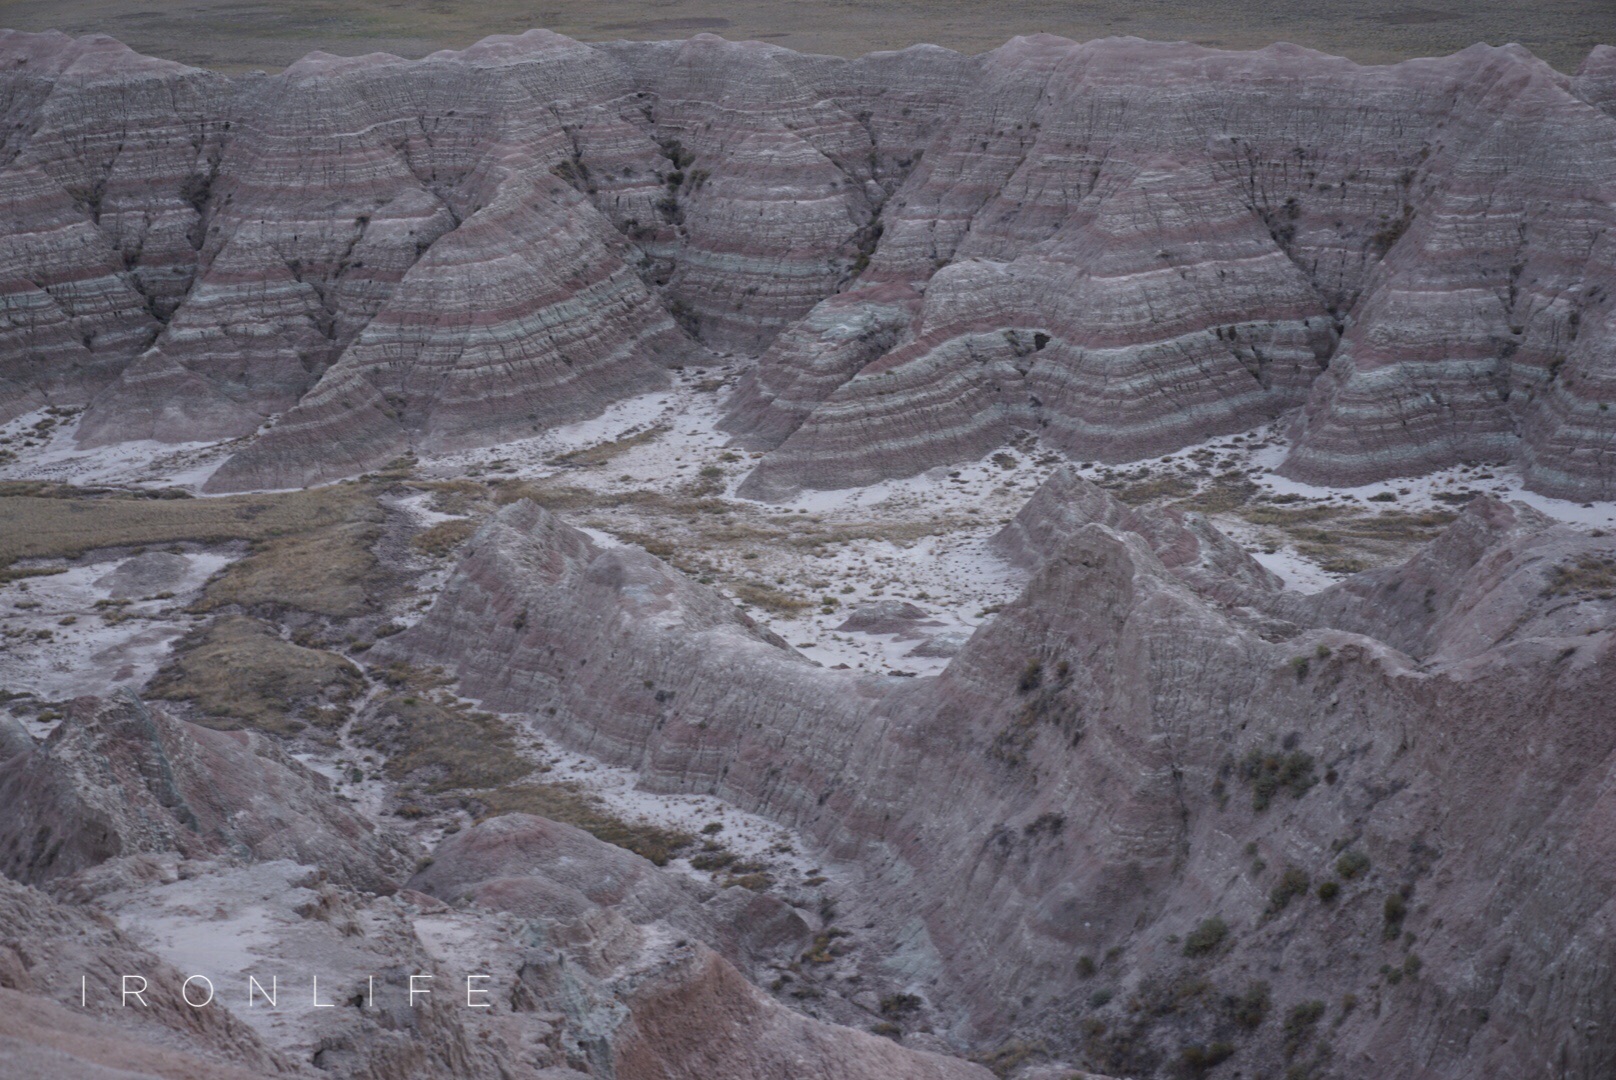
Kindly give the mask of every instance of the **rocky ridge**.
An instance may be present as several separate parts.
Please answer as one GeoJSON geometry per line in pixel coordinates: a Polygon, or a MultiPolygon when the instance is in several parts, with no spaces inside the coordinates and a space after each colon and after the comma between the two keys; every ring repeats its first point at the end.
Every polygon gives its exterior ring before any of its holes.
{"type": "Polygon", "coordinates": [[[848,61],[703,35],[686,42],[584,44],[535,30],[424,58],[310,56],[277,76],[231,79],[136,55],[107,39],[9,33],[5,39],[6,328],[0,413],[89,404],[75,431],[81,445],[245,439],[211,477],[214,490],[294,486],[356,474],[413,451],[487,445],[595,414],[609,401],[660,386],[667,367],[730,352],[761,357],[725,421],[740,443],[767,451],[743,493],[765,498],[877,480],[971,458],[1028,430],[1075,459],[1129,461],[1295,413],[1288,475],[1347,485],[1469,461],[1516,462],[1533,489],[1578,500],[1611,496],[1609,185],[1616,145],[1607,47],[1566,78],[1514,45],[1374,68],[1284,45],[1246,54],[1122,39],[1020,38],[977,58],[925,46],[848,61]]]}
{"type": "Polygon", "coordinates": [[[7,794],[6,876],[0,878],[0,995],[9,1007],[0,1031],[0,1064],[71,1077],[140,1076],[563,1077],[831,1076],[971,1080],[991,1075],[975,1065],[806,1017],[771,999],[738,971],[796,953],[810,936],[808,925],[783,902],[742,888],[706,889],[570,826],[522,814],[498,816],[442,844],[413,877],[397,863],[402,843],[343,805],[325,783],[246,732],[217,732],[173,719],[129,696],[105,702],[84,698],[44,744],[8,740],[0,781],[7,794]],[[449,990],[469,972],[487,973],[489,1011],[456,1008],[449,990]],[[268,984],[267,967],[278,973],[277,1000],[246,1007],[234,996],[252,974],[268,984]],[[404,993],[408,975],[430,975],[441,992],[419,1004],[404,993]],[[332,1011],[284,998],[305,994],[310,971],[332,1011]],[[203,975],[219,995],[206,1009],[184,1005],[179,994],[204,995],[203,975]],[[133,972],[145,996],[126,1008],[119,992],[133,972]],[[207,909],[209,928],[198,932],[198,907],[207,909]]]}
{"type": "Polygon", "coordinates": [[[1616,557],[1605,505],[1493,499],[1528,485],[1581,498],[1600,495],[1604,138],[1615,50],[1562,77],[1514,47],[1372,69],[1282,46],[1249,55],[1140,42],[1021,39],[978,59],[924,47],[847,61],[717,40],[586,45],[535,32],[425,59],[312,57],[280,76],[228,79],[140,58],[106,40],[10,34],[2,186],[13,192],[11,362],[1,382],[1,581],[0,804],[0,1065],[56,1075],[606,1076],[1130,1077],[1605,1075],[1614,1068],[1609,785],[1616,557]],[[78,1004],[78,975],[147,971],[165,992],[149,1012],[78,1004]],[[429,972],[443,989],[474,970],[493,975],[489,1012],[404,1001],[401,975],[429,972]],[[243,1008],[239,986],[273,964],[344,1008],[243,1008]],[[195,970],[232,989],[222,1012],[182,1010],[171,988],[195,970]],[[1452,463],[1441,479],[1329,492],[1272,473],[1352,483],[1452,463]],[[357,484],[212,500],[189,491],[308,483],[380,468],[357,484]],[[1154,462],[1098,467],[1234,430],[1154,462]]]}
{"type": "Polygon", "coordinates": [[[1073,526],[1055,530],[1022,597],[984,626],[936,679],[867,678],[814,669],[717,609],[702,589],[636,551],[599,550],[534,505],[515,504],[484,529],[423,624],[385,645],[398,655],[447,664],[466,692],[606,761],[634,767],[652,790],[703,791],[802,829],[831,855],[875,871],[849,922],[868,919],[890,984],[925,1000],[964,1043],[1058,1046],[1097,1067],[1150,1076],[1196,1046],[1237,1045],[1244,1069],[1306,1058],[1312,1067],[1404,1075],[1468,1075],[1475,1067],[1530,1072],[1546,1051],[1592,1076],[1615,1050],[1582,1022],[1609,1010],[1613,985],[1571,957],[1601,935],[1610,882],[1588,875],[1611,862],[1586,830],[1602,815],[1600,800],[1549,794],[1596,789],[1609,769],[1610,593],[1577,587],[1565,568],[1612,560],[1611,540],[1549,525],[1528,510],[1479,499],[1434,547],[1401,568],[1362,575],[1310,598],[1288,593],[1191,523],[1133,514],[1066,475],[1003,539],[1036,560],[1039,522],[1057,501],[1073,526]],[[1262,1022],[1237,1007],[1242,994],[1329,1024],[1262,1022]],[[1410,621],[1380,598],[1404,593],[1430,615],[1410,621]],[[1528,947],[1516,927],[1526,917],[1557,930],[1528,947]],[[1537,991],[1517,990],[1509,970],[1531,971],[1537,991]],[[1525,715],[1533,716],[1527,760],[1516,745],[1525,715]],[[1564,992],[1540,976],[1567,963],[1564,992]]]}

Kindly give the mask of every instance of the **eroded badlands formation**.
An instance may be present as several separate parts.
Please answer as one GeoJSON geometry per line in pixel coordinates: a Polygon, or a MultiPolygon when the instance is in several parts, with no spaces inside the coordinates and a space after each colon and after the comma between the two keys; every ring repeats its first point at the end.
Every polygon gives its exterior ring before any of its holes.
{"type": "Polygon", "coordinates": [[[0,1076],[863,1080],[1606,1077],[1616,1074],[1616,618],[1616,314],[1616,48],[1563,77],[1515,46],[1372,69],[1282,45],[1249,55],[1129,40],[1018,39],[980,58],[924,47],[848,61],[720,40],[586,45],[537,31],[419,60],[314,55],[278,75],[229,78],[135,55],[107,38],[0,35],[0,132],[0,1076]],[[179,996],[188,974],[216,980],[218,1006],[198,1012],[179,996]],[[121,1007],[120,974],[150,981],[150,1005],[121,1007]],[[471,973],[487,975],[487,1010],[461,1004],[471,973]],[[283,987],[273,1008],[248,996],[248,975],[283,987]],[[435,994],[412,1002],[408,976],[432,975],[435,994]]]}
{"type": "Polygon", "coordinates": [[[295,486],[361,473],[410,452],[490,444],[597,413],[605,402],[661,385],[668,367],[732,354],[762,357],[726,422],[741,444],[766,451],[746,491],[763,497],[864,483],[970,458],[1027,430],[1078,460],[1132,461],[1296,412],[1288,475],[1347,485],[1469,461],[1517,462],[1532,489],[1577,500],[1612,496],[1613,208],[1616,203],[1616,49],[1601,47],[1569,78],[1513,46],[1371,69],[1287,45],[1244,54],[1123,39],[1021,38],[978,58],[925,46],[848,61],[702,36],[686,42],[582,44],[539,30],[417,60],[313,55],[276,76],[232,79],[137,55],[108,39],[8,33],[0,43],[5,98],[0,419],[44,405],[86,406],[78,442],[244,440],[209,482],[213,491],[295,486]]]}
{"type": "Polygon", "coordinates": [[[1415,556],[1309,595],[1289,589],[1195,511],[1129,506],[1062,468],[991,543],[1027,582],[936,677],[874,676],[819,667],[707,587],[638,548],[600,544],[527,498],[510,502],[469,539],[423,618],[365,653],[377,685],[344,737],[390,747],[389,779],[426,775],[428,785],[386,787],[394,819],[276,748],[276,737],[176,719],[128,692],[74,701],[42,742],[19,725],[4,729],[0,858],[6,874],[0,980],[10,1002],[0,1060],[90,1077],[131,1039],[145,1075],[517,1076],[954,1078],[999,1076],[1066,1077],[1079,1068],[1142,1076],[1279,1074],[1331,1077],[1606,1076],[1616,1062],[1616,978],[1605,963],[1616,874],[1609,786],[1616,769],[1616,537],[1555,523],[1524,505],[1480,497],[1415,556]],[[460,744],[416,773],[434,737],[506,716],[561,747],[633,771],[643,792],[704,798],[788,828],[817,866],[802,886],[753,872],[713,843],[667,867],[481,792],[457,803],[492,811],[430,834],[401,832],[412,799],[451,788],[476,751],[460,744]],[[280,1014],[120,1010],[112,999],[75,1009],[79,973],[106,982],[120,963],[177,983],[187,962],[222,977],[268,964],[318,971],[348,1009],[280,1014]],[[360,1008],[369,974],[490,972],[498,994],[491,1012],[405,1005],[396,989],[360,1008]],[[419,703],[434,670],[490,715],[419,703]],[[829,873],[844,887],[813,899],[829,873]]]}
{"type": "Polygon", "coordinates": [[[873,869],[856,915],[961,1039],[1085,1046],[1094,1065],[1145,1074],[1171,1067],[1174,1048],[1153,1043],[1163,1026],[1209,1045],[1237,1029],[1222,1004],[1260,980],[1279,1002],[1306,996],[1328,1003],[1333,1061],[1293,1026],[1258,1028],[1244,1063],[1313,1060],[1320,1075],[1538,1075],[1553,1060],[1584,1076],[1616,1064],[1616,1042],[1593,1029],[1616,1008],[1616,982],[1590,958],[1607,938],[1616,862],[1606,798],[1616,744],[1612,595],[1574,599],[1544,574],[1563,562],[1613,565],[1616,543],[1557,526],[1524,507],[1480,499],[1430,548],[1402,566],[1364,574],[1313,596],[1292,595],[1217,532],[1183,516],[1135,514],[1066,473],[1033,500],[1002,540],[1038,566],[1025,590],[934,680],[879,679],[819,670],[759,636],[726,605],[642,552],[599,549],[532,503],[515,504],[481,532],[423,624],[388,643],[389,653],[448,665],[465,692],[500,710],[525,713],[568,744],[636,770],[651,789],[711,792],[813,835],[829,854],[873,869]],[[1363,993],[1387,964],[1409,971],[1414,955],[1420,990],[1363,993]],[[1094,965],[1132,1001],[1115,1015],[1093,1009],[1094,965]],[[1233,928],[1209,947],[1186,946],[1209,918],[1233,928]]]}

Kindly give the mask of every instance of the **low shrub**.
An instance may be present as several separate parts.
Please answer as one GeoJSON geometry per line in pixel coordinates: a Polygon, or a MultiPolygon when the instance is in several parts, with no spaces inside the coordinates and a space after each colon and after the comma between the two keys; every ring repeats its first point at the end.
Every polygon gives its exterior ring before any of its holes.
{"type": "Polygon", "coordinates": [[[1228,936],[1228,926],[1220,917],[1214,916],[1202,921],[1185,939],[1183,946],[1183,954],[1187,957],[1197,957],[1209,955],[1217,951],[1228,936]]]}

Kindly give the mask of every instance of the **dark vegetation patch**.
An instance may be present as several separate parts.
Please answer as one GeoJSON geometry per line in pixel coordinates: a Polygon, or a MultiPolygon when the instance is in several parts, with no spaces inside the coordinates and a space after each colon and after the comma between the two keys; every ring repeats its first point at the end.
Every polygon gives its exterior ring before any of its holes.
{"type": "Polygon", "coordinates": [[[282,639],[273,625],[243,616],[225,616],[189,636],[178,645],[175,658],[156,675],[145,691],[150,698],[191,702],[199,724],[220,729],[249,728],[279,735],[292,735],[311,725],[328,730],[340,725],[347,715],[347,705],[363,688],[363,678],[351,662],[333,652],[303,647],[282,639]]]}
{"type": "Polygon", "coordinates": [[[618,439],[558,455],[550,460],[552,465],[592,466],[604,464],[632,448],[653,441],[669,430],[666,424],[659,424],[647,428],[640,432],[624,436],[618,439]]]}
{"type": "Polygon", "coordinates": [[[366,586],[376,575],[377,561],[371,550],[380,533],[378,525],[363,520],[320,527],[295,535],[257,541],[250,555],[229,565],[205,587],[203,596],[192,606],[192,611],[209,612],[233,603],[247,609],[288,608],[331,617],[351,617],[365,614],[375,608],[366,586]]]}
{"type": "Polygon", "coordinates": [[[1546,594],[1553,596],[1564,596],[1592,594],[1601,600],[1616,597],[1616,555],[1584,553],[1572,561],[1553,567],[1549,573],[1546,594]]]}
{"type": "Polygon", "coordinates": [[[1163,499],[1178,498],[1193,494],[1197,488],[1196,482],[1186,477],[1177,475],[1169,475],[1129,484],[1113,491],[1113,495],[1125,504],[1137,506],[1163,499]]]}
{"type": "Polygon", "coordinates": [[[497,715],[479,711],[431,690],[435,678],[400,668],[395,681],[401,690],[380,700],[356,727],[355,736],[386,754],[385,775],[399,784],[404,816],[420,812],[421,802],[469,805],[479,810],[481,818],[526,812],[582,828],[602,840],[643,856],[663,866],[673,853],[695,842],[689,834],[623,819],[607,810],[600,800],[573,783],[548,783],[539,778],[542,769],[523,754],[511,724],[497,715]]]}
{"type": "Polygon", "coordinates": [[[1302,555],[1331,573],[1348,574],[1406,557],[1412,546],[1430,541],[1457,517],[1454,511],[1445,510],[1407,511],[1391,508],[1368,514],[1356,506],[1328,503],[1296,503],[1280,498],[1238,509],[1238,516],[1250,523],[1278,533],[1302,555]]]}
{"type": "Polygon", "coordinates": [[[0,484],[0,569],[24,558],[72,558],[99,548],[192,541],[207,543],[239,540],[266,542],[360,520],[374,520],[374,494],[366,485],[342,484],[296,492],[197,499],[164,491],[88,487],[32,482],[0,484]]]}
{"type": "Polygon", "coordinates": [[[1286,909],[1294,898],[1306,895],[1311,885],[1309,875],[1299,867],[1287,866],[1281,875],[1279,880],[1270,891],[1267,914],[1275,915],[1286,909]]]}
{"type": "Polygon", "coordinates": [[[1240,778],[1253,792],[1253,810],[1262,811],[1268,808],[1274,796],[1284,790],[1298,799],[1316,784],[1315,763],[1312,755],[1299,751],[1278,752],[1253,749],[1239,762],[1238,773],[1240,778]]]}
{"type": "MultiPolygon", "coordinates": [[[[479,794],[478,798],[487,808],[487,816],[518,812],[534,814],[581,828],[603,841],[633,851],[659,866],[665,865],[673,855],[693,843],[694,838],[687,833],[620,818],[606,810],[598,799],[571,783],[522,783],[479,794]]],[[[757,881],[737,882],[745,887],[756,887],[757,881]]]]}
{"type": "Polygon", "coordinates": [[[535,766],[520,755],[510,725],[496,716],[462,707],[447,706],[416,694],[402,693],[388,695],[375,704],[355,730],[355,735],[388,755],[384,771],[390,779],[434,795],[449,791],[494,788],[523,779],[535,771],[535,766]]]}
{"type": "Polygon", "coordinates": [[[479,523],[469,518],[439,522],[423,530],[411,539],[411,544],[417,551],[435,558],[444,558],[476,532],[479,523]]]}
{"type": "Polygon", "coordinates": [[[782,615],[791,615],[813,607],[812,601],[802,599],[773,586],[751,582],[740,582],[729,586],[729,591],[743,602],[782,615]]]}
{"type": "Polygon", "coordinates": [[[1183,954],[1188,957],[1198,957],[1213,954],[1221,947],[1228,936],[1229,928],[1222,918],[1214,916],[1203,921],[1185,937],[1183,948],[1183,954]]]}
{"type": "Polygon", "coordinates": [[[1194,495],[1175,504],[1181,508],[1208,514],[1227,513],[1236,511],[1250,503],[1260,490],[1255,483],[1237,474],[1230,476],[1219,476],[1194,495]]]}

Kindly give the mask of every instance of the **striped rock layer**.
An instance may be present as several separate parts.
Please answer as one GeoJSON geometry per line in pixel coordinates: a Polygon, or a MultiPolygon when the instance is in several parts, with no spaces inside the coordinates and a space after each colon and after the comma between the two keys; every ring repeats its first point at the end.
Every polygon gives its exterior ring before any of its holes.
{"type": "Polygon", "coordinates": [[[49,404],[89,404],[77,432],[82,444],[251,437],[211,480],[215,490],[312,483],[364,470],[406,452],[491,444],[595,413],[609,400],[662,386],[665,367],[722,352],[760,356],[723,422],[743,445],[768,451],[742,492],[765,498],[907,474],[976,455],[1023,430],[1078,458],[1125,461],[1293,414],[1292,476],[1346,485],[1467,460],[1518,461],[1534,489],[1583,499],[1616,495],[1611,220],[1616,201],[1616,49],[1596,48],[1576,76],[1561,75],[1516,46],[1371,68],[1283,44],[1249,54],[1123,39],[1018,38],[978,58],[924,46],[847,61],[703,35],[685,42],[585,44],[538,30],[424,58],[310,56],[278,75],[230,78],[136,55],[109,39],[4,33],[0,47],[0,417],[49,404]]]}
{"type": "MultiPolygon", "coordinates": [[[[1561,496],[1613,496],[1612,342],[1608,294],[1616,264],[1610,244],[1616,50],[1598,49],[1572,80],[1516,49],[1474,48],[1447,58],[1370,69],[1284,45],[1245,55],[1135,41],[1072,42],[1022,38],[983,58],[980,83],[930,143],[906,185],[884,206],[882,239],[860,283],[901,282],[926,294],[921,311],[897,345],[827,394],[806,418],[794,394],[760,420],[744,393],[729,422],[746,442],[773,448],[743,490],[765,498],[906,473],[981,454],[1020,428],[1081,459],[1133,460],[1276,418],[1302,404],[1285,472],[1310,481],[1349,485],[1468,460],[1520,460],[1532,487],[1561,496]]],[[[793,385],[823,365],[779,342],[756,376],[757,385],[793,385]],[[772,362],[803,373],[792,379],[767,371],[772,362]]],[[[834,299],[841,312],[856,305],[857,287],[834,299]]]]}
{"type": "Polygon", "coordinates": [[[1175,1076],[1183,1045],[1227,1040],[1247,1073],[1277,1075],[1299,1051],[1280,1018],[1310,999],[1327,1002],[1336,1073],[1414,1078],[1537,1075],[1547,1052],[1565,1076],[1605,1076],[1616,1063],[1616,980],[1600,949],[1615,929],[1616,833],[1609,828],[1616,734],[1607,720],[1616,674],[1610,590],[1566,593],[1556,569],[1614,557],[1616,541],[1553,524],[1525,507],[1481,499],[1409,564],[1357,575],[1318,595],[1291,594],[1203,520],[1135,513],[1069,473],[1059,474],[997,543],[1031,570],[1030,582],[936,677],[888,678],[822,669],[759,632],[723,597],[634,548],[601,548],[530,501],[514,503],[483,528],[422,623],[376,647],[394,658],[441,665],[486,706],[525,715],[546,737],[637,772],[648,790],[710,794],[801,830],[819,855],[860,876],[837,917],[886,957],[877,974],[926,999],[935,1031],[963,1050],[1022,1044],[1126,1076],[1175,1076]],[[1268,1022],[1242,1026],[1226,1010],[1260,978],[1271,1001],[1268,1022]],[[1215,916],[1227,930],[1208,949],[1185,948],[1192,930],[1215,916]],[[1296,781],[1262,786],[1268,763],[1297,769],[1296,781]]]}

